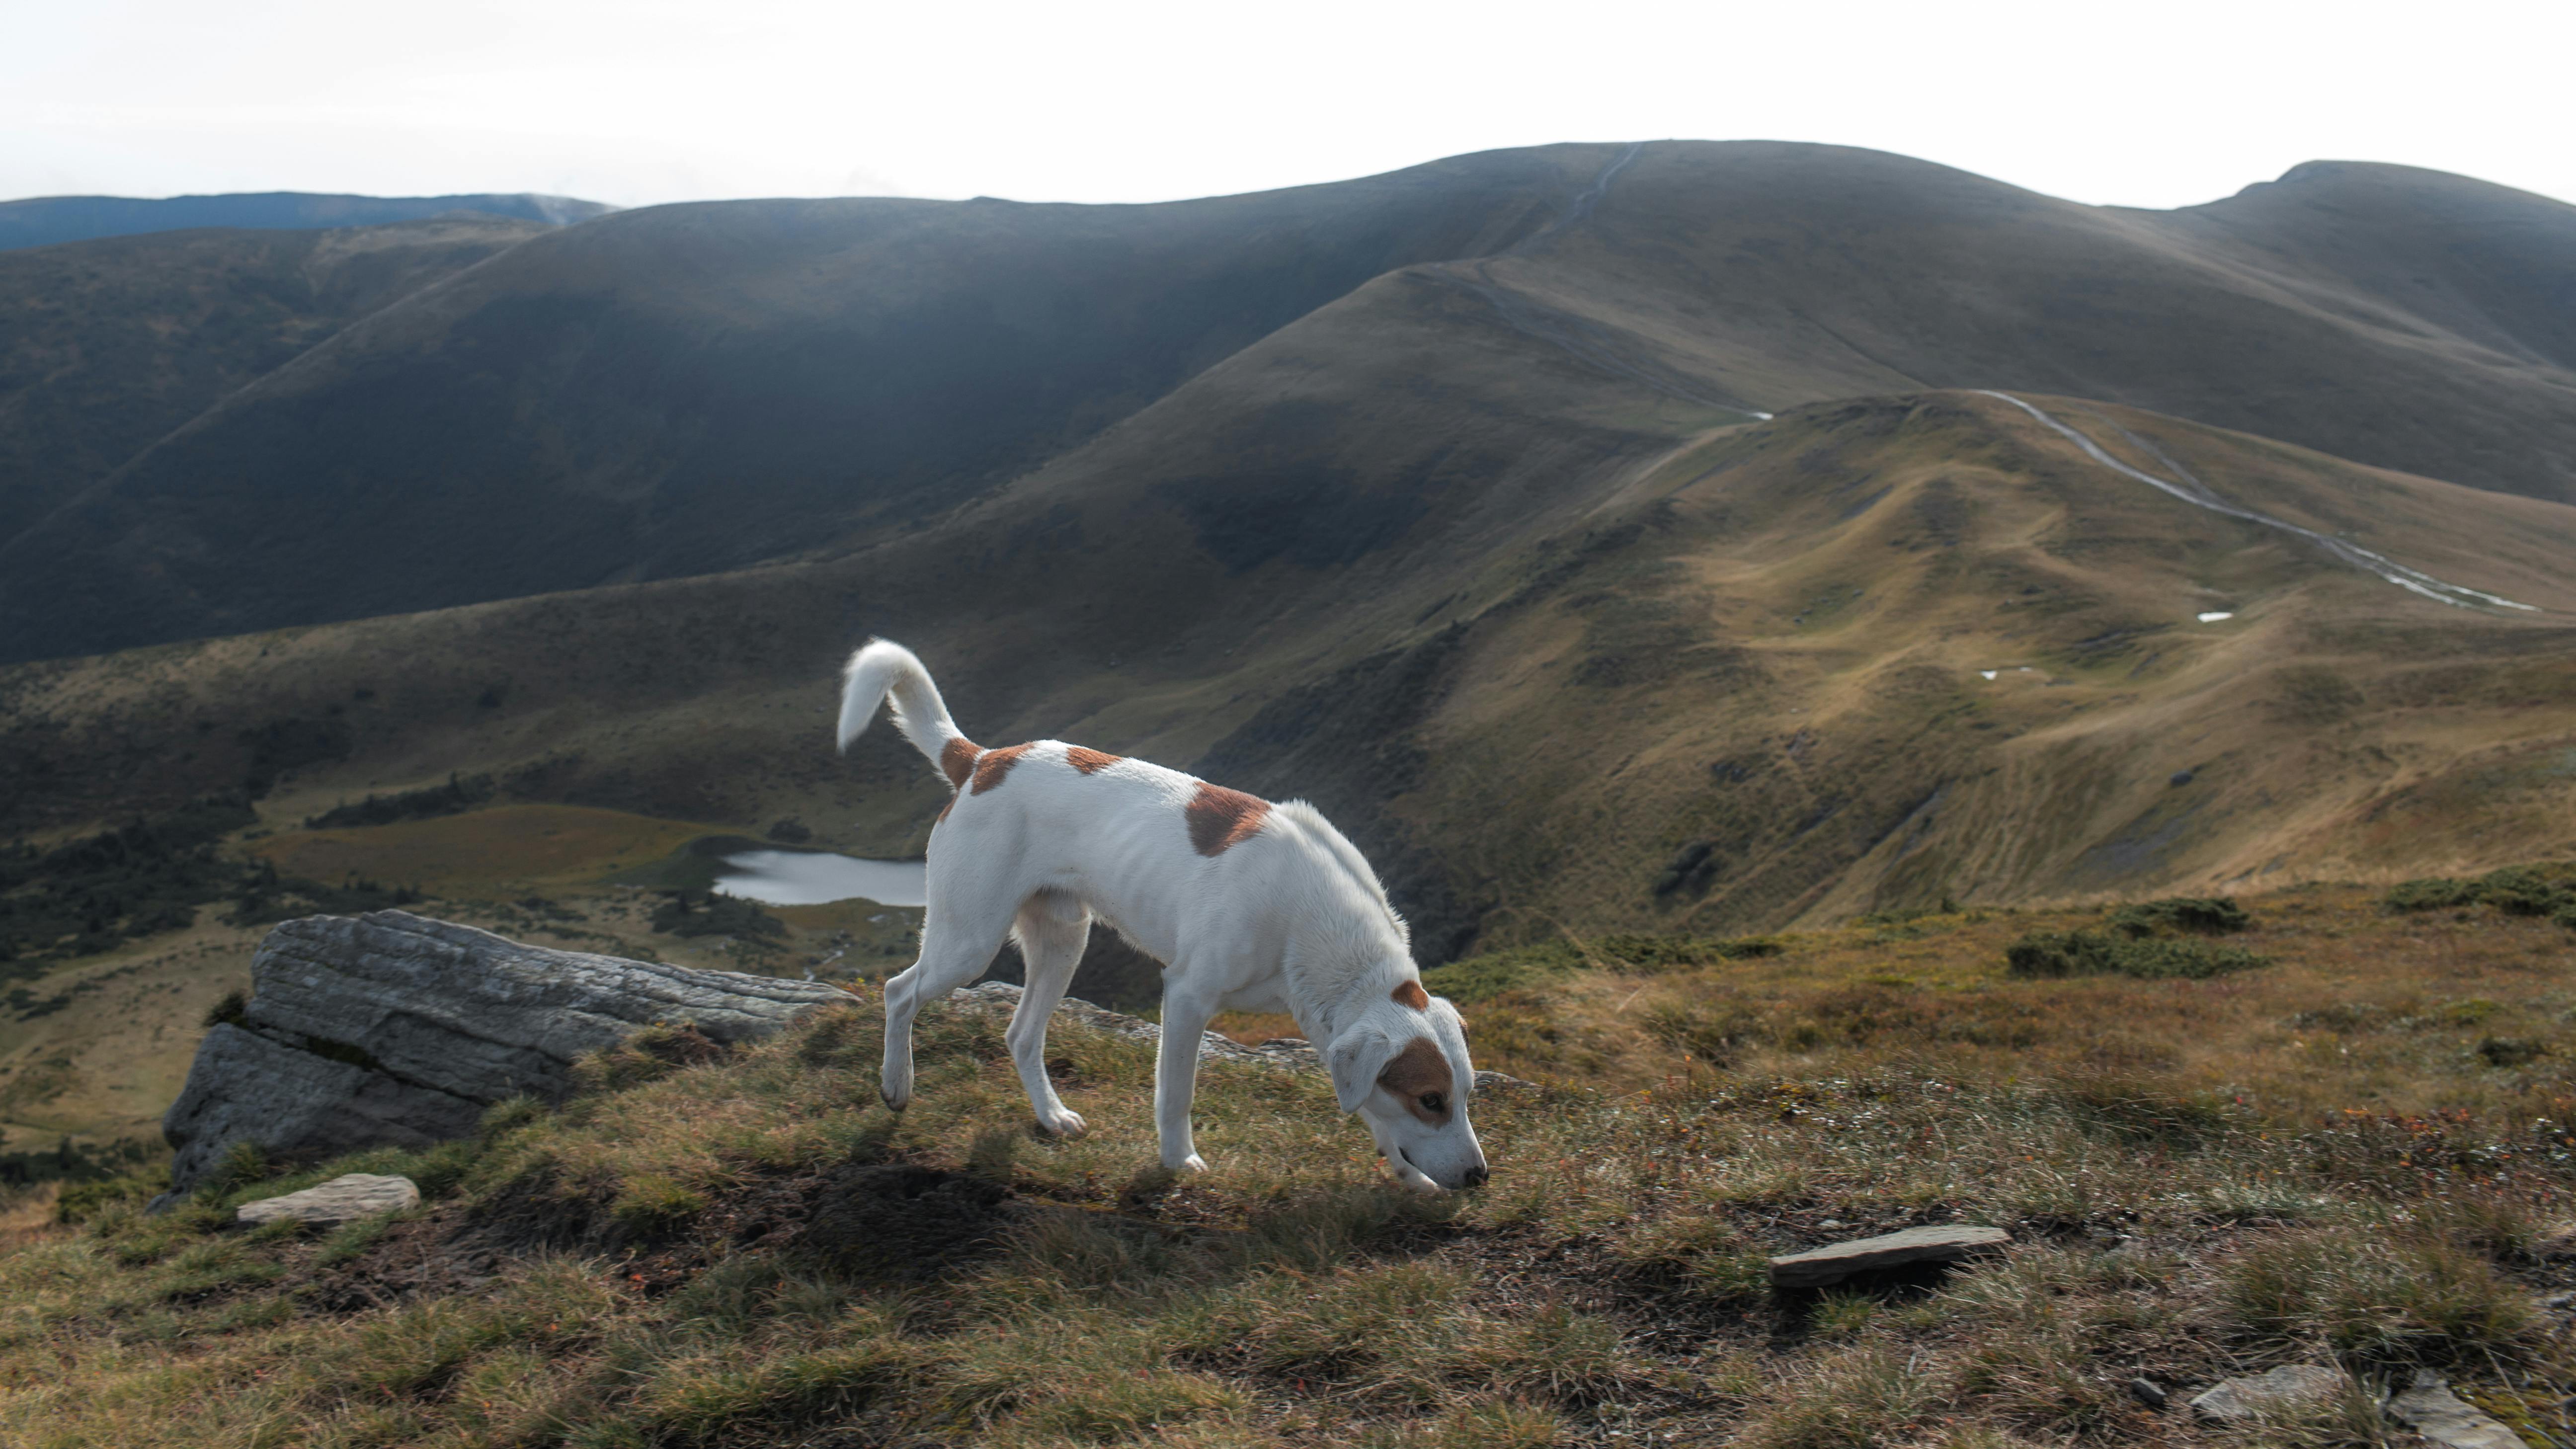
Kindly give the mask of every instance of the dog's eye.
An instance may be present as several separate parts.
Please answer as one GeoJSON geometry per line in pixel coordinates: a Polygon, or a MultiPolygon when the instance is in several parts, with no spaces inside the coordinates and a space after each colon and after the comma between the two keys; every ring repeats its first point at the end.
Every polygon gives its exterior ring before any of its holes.
{"type": "Polygon", "coordinates": [[[1445,1105],[1444,1095],[1436,1091],[1423,1094],[1417,1099],[1424,1110],[1435,1113],[1442,1111],[1445,1105]]]}

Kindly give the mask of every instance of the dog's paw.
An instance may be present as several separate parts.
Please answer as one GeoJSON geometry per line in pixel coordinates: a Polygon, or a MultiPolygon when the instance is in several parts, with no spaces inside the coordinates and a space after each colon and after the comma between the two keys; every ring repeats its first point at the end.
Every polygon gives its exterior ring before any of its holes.
{"type": "Polygon", "coordinates": [[[1208,1172],[1209,1167],[1202,1157],[1194,1153],[1177,1163],[1166,1164],[1168,1170],[1181,1174],[1191,1174],[1208,1172]]]}
{"type": "Polygon", "coordinates": [[[909,1093],[897,1094],[880,1087],[880,1099],[889,1110],[899,1113],[905,1110],[909,1101],[909,1093]]]}
{"type": "Polygon", "coordinates": [[[1084,1118],[1072,1111],[1060,1108],[1051,1113],[1042,1112],[1038,1114],[1037,1121],[1040,1130],[1049,1136],[1065,1139],[1079,1138],[1087,1132],[1087,1124],[1084,1118]]]}

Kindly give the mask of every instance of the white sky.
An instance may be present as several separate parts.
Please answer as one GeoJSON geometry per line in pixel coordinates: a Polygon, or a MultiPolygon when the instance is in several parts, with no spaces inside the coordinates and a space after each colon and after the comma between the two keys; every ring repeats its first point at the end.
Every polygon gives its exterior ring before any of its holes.
{"type": "Polygon", "coordinates": [[[1905,152],[2076,200],[2162,207],[2212,200],[2316,157],[2440,167],[2576,201],[2575,3],[2325,4],[1940,0],[1822,4],[1481,3],[1131,4],[613,0],[0,0],[0,197],[76,193],[144,195],[276,189],[386,194],[543,191],[632,205],[713,197],[872,194],[1094,201],[1168,199],[1336,179],[1479,149],[1568,140],[1759,137],[1835,142],[1905,152]]]}

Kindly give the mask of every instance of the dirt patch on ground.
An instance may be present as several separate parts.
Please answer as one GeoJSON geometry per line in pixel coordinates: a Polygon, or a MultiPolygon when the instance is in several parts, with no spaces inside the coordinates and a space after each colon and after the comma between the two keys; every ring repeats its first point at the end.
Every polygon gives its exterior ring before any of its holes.
{"type": "Polygon", "coordinates": [[[389,1306],[407,1299],[444,1296],[477,1288],[499,1275],[505,1256],[487,1247],[459,1241],[456,1230],[463,1215],[449,1208],[393,1225],[358,1257],[343,1263],[313,1270],[304,1288],[304,1303],[315,1312],[344,1315],[389,1306]]]}
{"type": "Polygon", "coordinates": [[[545,1252],[578,1251],[610,1258],[619,1276],[647,1294],[674,1290],[733,1249],[776,1252],[848,1278],[877,1283],[930,1282],[980,1261],[1001,1245],[1009,1231],[1054,1208],[1028,1202],[989,1178],[913,1164],[850,1162],[821,1171],[771,1178],[732,1191],[685,1221],[649,1227],[619,1219],[607,1195],[539,1174],[505,1186],[471,1209],[443,1206],[393,1226],[354,1258],[310,1273],[305,1298],[315,1310],[338,1314],[470,1289],[499,1276],[512,1262],[545,1252]]]}
{"type": "Polygon", "coordinates": [[[1008,1188],[987,1179],[906,1164],[853,1167],[827,1179],[812,1201],[810,1215],[792,1241],[793,1252],[838,1272],[876,1281],[918,1281],[938,1277],[990,1251],[1005,1230],[1028,1215],[1029,1206],[1014,1200],[1008,1188]]]}

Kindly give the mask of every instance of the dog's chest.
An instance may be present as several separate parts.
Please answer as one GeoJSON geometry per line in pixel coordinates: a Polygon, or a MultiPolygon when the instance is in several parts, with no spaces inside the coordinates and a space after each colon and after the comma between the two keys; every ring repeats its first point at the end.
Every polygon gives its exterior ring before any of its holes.
{"type": "Polygon", "coordinates": [[[1220,998],[1219,1006],[1226,1010],[1260,1013],[1290,1014],[1292,1010],[1287,994],[1284,973],[1273,972],[1266,976],[1227,993],[1220,998]]]}

